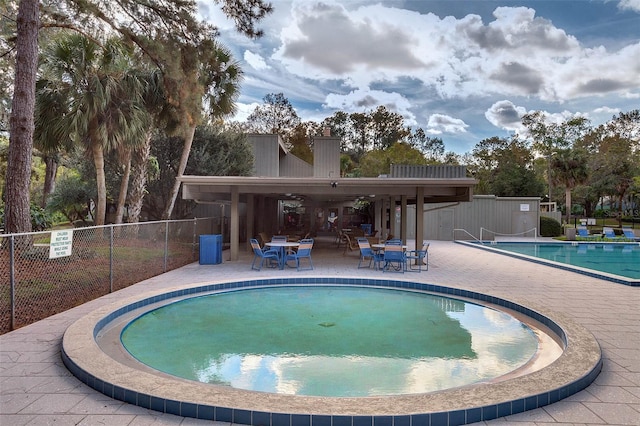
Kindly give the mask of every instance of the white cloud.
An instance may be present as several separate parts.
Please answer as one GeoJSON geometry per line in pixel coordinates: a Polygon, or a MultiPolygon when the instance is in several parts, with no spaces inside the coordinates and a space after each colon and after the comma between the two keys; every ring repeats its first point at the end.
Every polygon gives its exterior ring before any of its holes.
{"type": "Polygon", "coordinates": [[[622,94],[637,87],[638,65],[640,61],[640,42],[617,52],[609,52],[603,47],[592,49],[583,48],[575,37],[554,26],[551,21],[535,15],[535,10],[524,7],[497,7],[494,12],[494,20],[485,24],[479,16],[471,14],[459,19],[449,16],[444,18],[382,5],[362,6],[350,10],[336,3],[302,2],[292,7],[290,22],[280,33],[280,45],[271,58],[281,62],[288,72],[301,77],[323,80],[340,80],[355,88],[369,87],[379,83],[396,81],[402,77],[411,77],[434,89],[443,98],[479,96],[498,94],[505,96],[534,96],[545,101],[558,101],[611,92],[622,94]]]}
{"type": "Polygon", "coordinates": [[[398,93],[367,89],[357,89],[345,95],[332,93],[327,96],[323,106],[328,109],[339,110],[347,112],[369,112],[375,109],[379,106],[384,106],[390,111],[398,113],[404,117],[406,125],[415,125],[415,116],[410,110],[411,104],[405,97],[398,93]]]}
{"type": "Polygon", "coordinates": [[[244,55],[244,60],[252,67],[257,70],[263,70],[271,68],[266,62],[263,57],[258,54],[252,52],[248,50],[245,50],[244,55]]]}
{"type": "Polygon", "coordinates": [[[630,10],[638,12],[640,12],[640,0],[621,0],[619,4],[618,3],[618,8],[622,10],[630,10]]]}
{"type": "Polygon", "coordinates": [[[262,105],[262,103],[254,102],[249,104],[237,102],[236,105],[237,109],[236,113],[232,119],[234,121],[242,122],[246,121],[247,117],[255,110],[255,108],[262,105]]]}
{"type": "Polygon", "coordinates": [[[426,133],[438,135],[445,133],[449,134],[466,133],[466,128],[469,127],[463,120],[451,117],[444,114],[432,114],[428,120],[426,133]]]}
{"type": "Polygon", "coordinates": [[[619,108],[612,108],[604,106],[595,109],[592,111],[596,114],[602,114],[602,113],[606,114],[610,114],[612,115],[617,114],[621,111],[620,110],[619,108]]]}
{"type": "Polygon", "coordinates": [[[235,30],[235,23],[223,13],[220,6],[210,1],[199,0],[197,3],[199,13],[204,20],[216,26],[220,31],[235,30]]]}
{"type": "Polygon", "coordinates": [[[522,130],[523,128],[521,120],[522,116],[528,111],[523,107],[519,107],[507,100],[503,100],[495,103],[487,110],[485,112],[485,116],[488,121],[495,126],[506,130],[515,131],[522,130]]]}
{"type": "Polygon", "coordinates": [[[475,2],[468,2],[464,7],[454,6],[459,2],[405,2],[382,0],[375,3],[365,0],[283,0],[275,3],[275,11],[259,23],[266,36],[254,40],[238,34],[216,5],[199,2],[210,22],[230,29],[223,37],[243,60],[244,77],[240,102],[253,108],[265,94],[283,92],[303,120],[321,121],[337,110],[352,112],[371,111],[381,104],[404,116],[408,126],[421,127],[432,134],[443,134],[447,148],[461,152],[484,138],[495,136],[497,129],[519,132],[516,117],[525,111],[540,110],[556,120],[563,120],[579,111],[596,125],[611,118],[611,112],[597,107],[606,106],[619,112],[637,108],[640,97],[640,41],[630,29],[638,21],[640,0],[593,2],[569,0],[539,11],[536,0],[518,2],[530,7],[514,7],[506,0],[490,14],[475,2]],[[559,19],[575,8],[575,19],[559,19]],[[610,14],[595,17],[593,11],[610,14]]]}

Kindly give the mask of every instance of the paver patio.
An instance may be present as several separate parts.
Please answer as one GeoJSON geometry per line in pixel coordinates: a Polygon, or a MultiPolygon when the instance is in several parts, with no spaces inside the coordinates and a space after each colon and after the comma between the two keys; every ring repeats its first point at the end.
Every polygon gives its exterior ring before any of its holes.
{"type": "MultiPolygon", "coordinates": [[[[583,325],[596,337],[602,348],[603,370],[594,383],[584,390],[557,403],[538,409],[491,421],[485,424],[547,425],[640,425],[640,288],[627,286],[467,247],[451,242],[433,241],[430,246],[429,271],[394,275],[392,279],[404,279],[463,288],[502,297],[531,307],[544,306],[583,325]]],[[[236,278],[316,276],[364,277],[381,278],[382,272],[357,268],[359,254],[352,252],[344,255],[327,239],[315,244],[313,256],[315,270],[298,272],[294,269],[250,271],[252,255],[247,252],[238,262],[224,262],[218,265],[201,265],[194,263],[111,294],[34,324],[0,336],[0,425],[187,425],[208,424],[212,422],[179,417],[148,410],[109,398],[84,385],[67,371],[60,358],[61,340],[66,327],[88,312],[122,298],[183,283],[204,283],[236,278]]]]}

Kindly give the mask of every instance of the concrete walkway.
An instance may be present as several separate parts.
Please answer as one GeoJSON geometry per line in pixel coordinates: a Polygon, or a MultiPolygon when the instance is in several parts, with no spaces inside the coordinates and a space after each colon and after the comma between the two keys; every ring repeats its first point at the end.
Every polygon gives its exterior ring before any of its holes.
{"type": "MultiPolygon", "coordinates": [[[[463,288],[506,298],[532,307],[545,306],[583,325],[596,337],[602,348],[604,364],[602,372],[593,384],[579,393],[552,405],[485,423],[493,425],[640,425],[640,288],[621,285],[448,242],[433,241],[431,245],[429,270],[418,274],[405,274],[404,279],[463,288]]],[[[380,277],[382,272],[357,268],[358,255],[355,251],[344,254],[328,240],[318,242],[313,255],[315,270],[297,272],[293,269],[253,271],[249,268],[252,256],[244,255],[239,262],[224,262],[219,265],[201,265],[195,263],[140,283],[0,337],[0,425],[187,425],[206,424],[210,422],[168,415],[134,406],[107,397],[82,384],[65,369],[60,358],[60,346],[63,333],[70,324],[88,312],[122,298],[183,283],[202,283],[235,278],[315,275],[350,277],[380,277]]]]}

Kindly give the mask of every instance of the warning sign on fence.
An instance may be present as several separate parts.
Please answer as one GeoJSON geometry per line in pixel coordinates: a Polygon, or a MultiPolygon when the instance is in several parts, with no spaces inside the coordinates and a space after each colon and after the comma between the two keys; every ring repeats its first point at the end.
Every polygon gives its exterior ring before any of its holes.
{"type": "Polygon", "coordinates": [[[60,230],[51,232],[50,248],[49,257],[50,259],[62,257],[70,256],[72,252],[72,248],[73,230],[60,230]]]}

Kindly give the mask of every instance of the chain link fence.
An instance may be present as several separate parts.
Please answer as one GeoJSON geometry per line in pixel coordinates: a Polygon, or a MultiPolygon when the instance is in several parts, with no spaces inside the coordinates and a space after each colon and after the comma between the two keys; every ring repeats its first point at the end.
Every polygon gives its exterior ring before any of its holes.
{"type": "Polygon", "coordinates": [[[50,241],[57,236],[53,231],[0,235],[0,334],[19,328],[144,280],[195,261],[199,255],[199,235],[219,232],[221,227],[219,218],[201,218],[188,220],[150,222],[71,229],[61,243],[50,241]]]}

